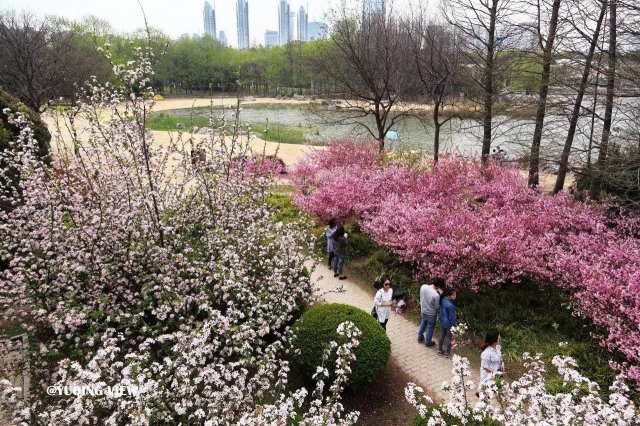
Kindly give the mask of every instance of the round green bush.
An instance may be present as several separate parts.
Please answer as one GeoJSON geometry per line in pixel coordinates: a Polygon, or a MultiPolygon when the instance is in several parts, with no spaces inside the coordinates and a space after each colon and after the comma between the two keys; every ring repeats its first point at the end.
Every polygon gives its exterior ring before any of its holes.
{"type": "MultiPolygon", "coordinates": [[[[346,321],[350,321],[363,333],[360,337],[360,343],[355,349],[356,360],[351,365],[352,370],[347,387],[357,388],[372,382],[387,368],[391,350],[390,341],[376,319],[366,312],[353,306],[342,304],[327,304],[314,307],[303,314],[293,327],[293,360],[304,374],[311,378],[316,372],[318,366],[322,365],[322,359],[324,351],[332,340],[339,344],[343,343],[345,339],[337,334],[336,330],[338,325],[346,321]]],[[[335,353],[326,365],[328,369],[332,377],[335,364],[335,353]]]]}

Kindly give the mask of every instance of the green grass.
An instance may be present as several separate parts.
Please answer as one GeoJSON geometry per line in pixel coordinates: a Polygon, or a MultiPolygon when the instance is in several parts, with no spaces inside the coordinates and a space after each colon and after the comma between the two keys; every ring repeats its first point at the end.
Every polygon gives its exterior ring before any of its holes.
{"type": "Polygon", "coordinates": [[[187,131],[194,126],[200,127],[209,126],[209,122],[208,118],[200,117],[178,117],[169,115],[161,112],[150,115],[147,121],[147,125],[149,129],[157,131],[179,131],[177,130],[187,131]],[[184,129],[178,129],[178,124],[180,123],[184,124],[184,129]]]}
{"type": "Polygon", "coordinates": [[[304,131],[303,128],[269,124],[268,129],[265,124],[254,123],[250,125],[251,131],[256,133],[258,137],[266,141],[287,144],[301,144],[305,143],[304,131]]]}
{"type": "MultiPolygon", "coordinates": [[[[318,145],[318,143],[307,141],[305,138],[305,128],[270,124],[267,128],[266,124],[255,123],[250,124],[251,131],[255,133],[258,137],[266,141],[285,144],[305,144],[318,145]]],[[[199,117],[194,114],[194,118],[174,116],[163,112],[152,114],[147,121],[148,128],[155,131],[183,131],[188,132],[193,126],[200,127],[209,126],[209,118],[199,117]],[[177,124],[182,124],[185,126],[179,129],[177,124]]]]}

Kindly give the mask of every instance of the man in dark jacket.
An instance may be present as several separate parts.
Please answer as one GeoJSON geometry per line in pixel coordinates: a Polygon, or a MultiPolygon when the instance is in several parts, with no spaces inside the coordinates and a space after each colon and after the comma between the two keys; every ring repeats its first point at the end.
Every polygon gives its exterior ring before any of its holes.
{"type": "Polygon", "coordinates": [[[457,326],[456,304],[455,306],[456,294],[455,290],[449,290],[444,293],[440,311],[441,331],[438,343],[438,355],[447,357],[448,359],[451,355],[452,337],[451,328],[457,326]],[[443,346],[445,339],[447,340],[446,353],[443,350],[443,346]]]}

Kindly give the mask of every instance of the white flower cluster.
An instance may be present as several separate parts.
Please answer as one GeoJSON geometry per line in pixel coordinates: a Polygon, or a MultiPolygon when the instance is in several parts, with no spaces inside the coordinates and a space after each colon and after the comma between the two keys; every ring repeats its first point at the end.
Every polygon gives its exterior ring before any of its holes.
{"type": "Polygon", "coordinates": [[[604,399],[597,384],[581,375],[576,369],[576,361],[569,357],[555,357],[552,362],[564,380],[564,384],[570,391],[551,394],[546,387],[544,365],[539,356],[533,357],[525,353],[523,357],[528,372],[513,382],[508,382],[499,376],[491,380],[481,388],[478,400],[472,405],[467,398],[467,391],[472,389],[473,385],[469,380],[468,359],[457,356],[453,356],[453,379],[443,387],[450,392],[450,400],[439,405],[434,405],[431,399],[423,394],[423,390],[411,383],[406,387],[405,394],[407,401],[417,409],[421,416],[426,417],[430,426],[468,424],[474,422],[493,421],[506,426],[535,425],[579,425],[592,426],[603,425],[630,426],[640,424],[640,412],[628,396],[629,390],[620,376],[610,388],[608,398],[604,399]]]}

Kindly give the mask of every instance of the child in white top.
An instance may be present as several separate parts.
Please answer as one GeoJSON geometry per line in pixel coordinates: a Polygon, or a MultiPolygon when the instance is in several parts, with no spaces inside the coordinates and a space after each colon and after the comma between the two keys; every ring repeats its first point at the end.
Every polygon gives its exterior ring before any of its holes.
{"type": "Polygon", "coordinates": [[[499,333],[494,330],[487,333],[484,341],[481,347],[483,350],[481,357],[480,378],[480,387],[496,375],[504,371],[504,364],[502,359],[500,341],[501,341],[499,333]]]}

